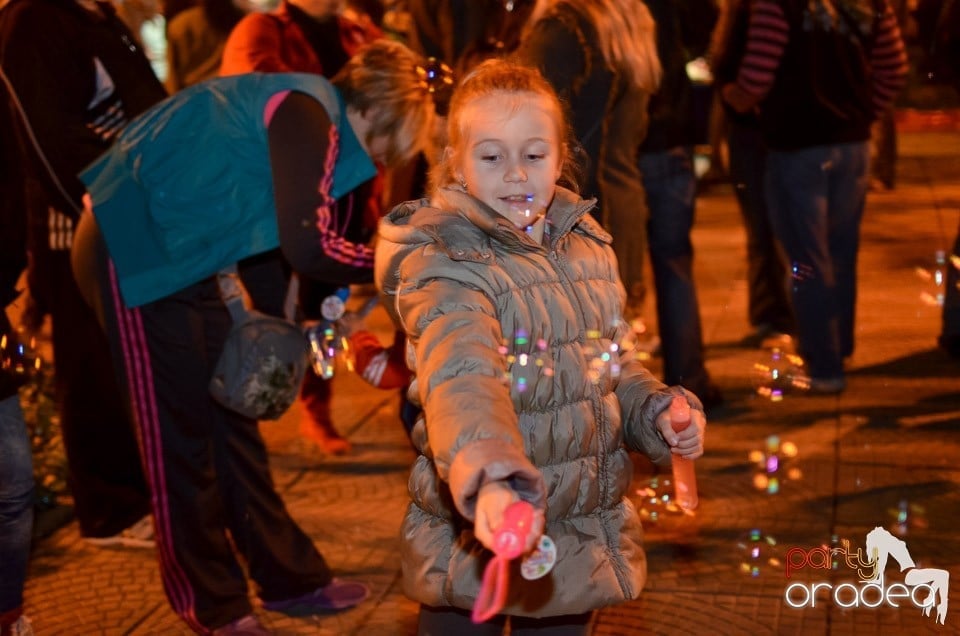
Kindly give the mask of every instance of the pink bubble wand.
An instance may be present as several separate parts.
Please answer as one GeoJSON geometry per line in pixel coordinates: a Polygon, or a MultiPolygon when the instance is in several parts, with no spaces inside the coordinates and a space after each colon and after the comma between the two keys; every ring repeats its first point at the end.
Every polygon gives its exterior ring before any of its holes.
{"type": "Polygon", "coordinates": [[[516,501],[505,509],[503,524],[494,532],[493,545],[494,557],[489,561],[484,571],[481,588],[472,610],[472,620],[475,625],[484,622],[501,612],[506,600],[509,577],[509,562],[522,554],[533,523],[534,507],[526,501],[516,501]]]}
{"type": "MultiPolygon", "coordinates": [[[[698,492],[694,464],[693,460],[684,458],[673,454],[672,459],[673,476],[675,491],[675,499],[678,506],[684,510],[691,511],[698,507],[698,492]]],[[[682,431],[692,424],[689,405],[684,397],[678,396],[673,398],[669,410],[672,427],[675,433],[682,431]]]]}

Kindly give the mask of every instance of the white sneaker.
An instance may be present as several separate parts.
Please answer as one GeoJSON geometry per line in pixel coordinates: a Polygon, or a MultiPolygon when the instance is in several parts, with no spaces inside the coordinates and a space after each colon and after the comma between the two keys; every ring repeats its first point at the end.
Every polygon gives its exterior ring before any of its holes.
{"type": "Polygon", "coordinates": [[[10,636],[34,636],[34,632],[32,628],[30,620],[25,616],[21,615],[16,622],[13,623],[10,627],[10,636]]]}
{"type": "Polygon", "coordinates": [[[155,547],[154,530],[151,516],[147,515],[129,527],[115,535],[107,537],[85,537],[84,539],[87,543],[100,547],[109,547],[113,546],[122,547],[151,549],[155,547]]]}

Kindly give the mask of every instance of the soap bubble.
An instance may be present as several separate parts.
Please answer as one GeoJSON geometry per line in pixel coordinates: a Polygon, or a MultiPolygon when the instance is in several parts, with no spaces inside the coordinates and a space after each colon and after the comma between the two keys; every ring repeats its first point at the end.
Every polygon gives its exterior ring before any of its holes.
{"type": "Polygon", "coordinates": [[[952,253],[948,258],[944,250],[937,250],[934,254],[930,266],[916,266],[915,271],[921,283],[921,289],[919,295],[922,304],[931,307],[942,307],[946,296],[946,288],[952,268],[955,278],[955,272],[960,269],[960,256],[952,253]]]}
{"type": "Polygon", "coordinates": [[[906,536],[910,529],[924,529],[928,527],[928,521],[926,517],[926,510],[924,506],[910,502],[906,499],[901,499],[898,503],[897,507],[888,509],[888,514],[892,516],[894,520],[890,528],[891,532],[899,536],[906,536]]]}
{"type": "Polygon", "coordinates": [[[30,381],[39,374],[43,365],[42,357],[39,351],[36,336],[28,333],[26,329],[21,327],[12,333],[0,334],[0,371],[21,377],[25,381],[30,381]]]}
{"type": "Polygon", "coordinates": [[[800,393],[809,389],[810,385],[810,379],[805,370],[802,358],[796,354],[777,347],[764,351],[764,357],[754,363],[751,373],[751,379],[757,394],[774,402],[782,401],[786,395],[800,393]]]}
{"type": "Polygon", "coordinates": [[[739,572],[752,577],[758,577],[765,574],[781,574],[783,570],[783,560],[778,542],[771,536],[764,533],[759,529],[755,528],[737,538],[736,545],[739,555],[739,572]]]}
{"type": "Polygon", "coordinates": [[[757,449],[749,452],[749,458],[756,466],[753,478],[753,484],[756,489],[764,491],[770,494],[777,494],[784,483],[802,478],[802,473],[798,467],[789,466],[790,460],[797,456],[798,450],[795,444],[789,441],[781,441],[778,435],[771,435],[765,441],[764,450],[757,449]]]}
{"type": "Polygon", "coordinates": [[[546,216],[549,201],[536,198],[531,192],[504,197],[502,206],[498,208],[498,212],[508,219],[518,228],[530,234],[537,223],[546,216]]]}
{"type": "Polygon", "coordinates": [[[618,342],[606,337],[600,330],[589,330],[585,333],[583,353],[585,359],[587,376],[592,384],[598,384],[608,379],[615,379],[619,378],[624,363],[638,356],[638,334],[621,320],[615,320],[611,326],[611,332],[620,334],[618,342]]]}
{"type": "Polygon", "coordinates": [[[694,511],[685,510],[678,505],[675,496],[675,491],[672,477],[656,475],[635,491],[636,504],[641,520],[651,523],[656,523],[665,517],[693,515],[694,511]]]}
{"type": "Polygon", "coordinates": [[[353,358],[348,339],[340,333],[335,323],[319,322],[306,329],[306,333],[311,355],[311,364],[314,372],[323,379],[331,379],[334,375],[338,364],[344,366],[349,370],[353,370],[353,358]]]}
{"type": "Polygon", "coordinates": [[[507,369],[504,380],[514,390],[519,393],[523,393],[543,378],[552,378],[554,374],[553,362],[549,345],[544,338],[533,339],[524,330],[519,330],[510,344],[502,344],[499,348],[499,352],[505,357],[507,369]]]}
{"type": "Polygon", "coordinates": [[[535,199],[533,194],[526,194],[525,205],[519,207],[518,214],[524,224],[522,227],[526,229],[534,225],[535,223],[546,215],[547,207],[544,201],[535,199]]]}

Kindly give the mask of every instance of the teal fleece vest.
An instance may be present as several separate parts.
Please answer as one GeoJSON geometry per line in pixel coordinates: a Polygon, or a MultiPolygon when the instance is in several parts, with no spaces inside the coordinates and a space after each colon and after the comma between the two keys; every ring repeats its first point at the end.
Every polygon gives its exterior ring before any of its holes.
{"type": "Polygon", "coordinates": [[[208,80],[181,91],[133,120],[110,149],[80,174],[93,200],[94,213],[116,269],[125,304],[132,308],[162,298],[215,274],[220,269],[247,257],[279,247],[279,240],[264,111],[269,98],[288,89],[313,96],[324,106],[339,134],[339,147],[334,169],[332,197],[337,199],[376,175],[376,167],[361,146],[346,118],[344,102],[336,89],[323,77],[299,73],[269,74],[254,73],[208,80]]]}

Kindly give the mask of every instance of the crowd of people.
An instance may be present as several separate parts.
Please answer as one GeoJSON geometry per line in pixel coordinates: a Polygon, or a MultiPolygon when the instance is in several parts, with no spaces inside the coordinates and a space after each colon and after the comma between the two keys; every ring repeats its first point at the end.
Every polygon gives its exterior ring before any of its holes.
{"type": "MultiPolygon", "coordinates": [[[[687,65],[703,55],[710,61],[734,189],[747,233],[749,344],[792,341],[809,368],[811,393],[844,391],[844,360],[853,353],[859,227],[870,178],[871,126],[889,116],[908,69],[897,11],[888,0],[817,1],[729,0],[408,0],[404,3],[283,0],[271,7],[246,0],[202,0],[188,7],[166,2],[167,73],[162,83],[143,50],[139,32],[110,2],[98,0],[8,0],[0,3],[2,190],[0,298],[5,306],[21,296],[16,283],[27,269],[29,330],[51,316],[57,399],[78,526],[91,545],[154,548],[170,606],[197,634],[267,634],[250,603],[248,576],[267,611],[320,613],[353,608],[370,594],[363,582],[340,579],[289,513],[273,483],[258,422],[215,401],[207,388],[233,324],[217,276],[236,265],[253,307],[266,314],[333,323],[327,302],[351,286],[374,283],[397,334],[387,348],[348,315],[339,326],[353,340],[359,370],[372,386],[402,390],[404,422],[415,450],[410,505],[400,531],[404,590],[421,605],[420,634],[468,633],[585,634],[592,610],[639,596],[646,576],[639,517],[626,498],[632,450],[659,464],[702,455],[707,414],[725,399],[706,367],[693,264],[698,104],[687,65]],[[481,633],[469,613],[481,590],[481,572],[508,507],[518,500],[534,507],[528,552],[542,533],[552,538],[557,555],[552,575],[527,585],[481,633]],[[522,386],[507,382],[517,357],[503,355],[505,341],[546,360],[545,372],[522,386]],[[689,407],[694,425],[674,433],[668,407],[677,398],[689,407]],[[652,279],[658,338],[651,344],[646,280],[652,279]],[[642,361],[651,354],[663,356],[663,377],[653,376],[642,361]],[[591,351],[599,347],[620,357],[599,368],[591,351]],[[562,594],[551,581],[579,582],[562,594]]],[[[23,606],[33,498],[30,453],[17,391],[25,378],[0,369],[0,634],[31,634],[23,606]]],[[[350,443],[336,430],[329,378],[308,372],[300,389],[303,436],[327,454],[350,453],[350,443]]],[[[956,297],[946,301],[941,345],[955,356],[960,340],[956,297]]],[[[4,319],[0,332],[12,338],[17,330],[4,319]]]]}

